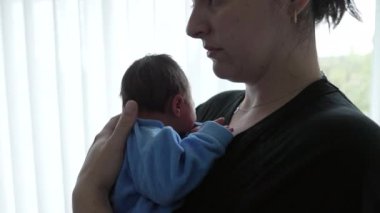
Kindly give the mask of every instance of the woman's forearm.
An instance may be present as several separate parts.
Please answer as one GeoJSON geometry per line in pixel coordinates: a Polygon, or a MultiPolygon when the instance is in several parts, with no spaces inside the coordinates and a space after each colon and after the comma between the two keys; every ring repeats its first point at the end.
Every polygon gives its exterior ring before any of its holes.
{"type": "Polygon", "coordinates": [[[78,181],[73,191],[72,198],[72,203],[73,213],[112,213],[112,208],[109,202],[108,193],[106,190],[97,189],[96,187],[92,187],[87,183],[82,182],[78,181]]]}
{"type": "Polygon", "coordinates": [[[93,144],[90,148],[84,163],[78,176],[77,182],[72,194],[72,207],[74,213],[111,213],[112,209],[109,198],[110,191],[116,180],[119,171],[121,167],[124,154],[123,150],[125,145],[124,141],[133,125],[137,115],[137,104],[133,101],[129,101],[121,114],[111,119],[105,126],[101,132],[97,135],[93,144]]]}

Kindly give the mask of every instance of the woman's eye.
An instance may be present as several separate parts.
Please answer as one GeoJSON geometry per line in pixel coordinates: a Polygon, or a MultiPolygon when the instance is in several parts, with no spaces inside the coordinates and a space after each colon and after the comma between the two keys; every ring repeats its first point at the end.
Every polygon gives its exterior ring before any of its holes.
{"type": "Polygon", "coordinates": [[[190,6],[192,8],[193,8],[197,5],[200,4],[205,5],[207,4],[209,6],[215,6],[218,2],[219,4],[221,0],[192,0],[190,6]]]}
{"type": "Polygon", "coordinates": [[[223,3],[227,1],[219,0],[208,0],[208,5],[211,6],[219,6],[223,4],[223,3]]]}
{"type": "Polygon", "coordinates": [[[194,8],[195,2],[195,0],[192,0],[190,4],[190,7],[193,8],[194,8]]]}

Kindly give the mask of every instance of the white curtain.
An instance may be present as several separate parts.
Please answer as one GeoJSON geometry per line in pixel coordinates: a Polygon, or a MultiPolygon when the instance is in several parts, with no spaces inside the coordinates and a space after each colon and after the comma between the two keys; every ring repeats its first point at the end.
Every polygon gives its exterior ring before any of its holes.
{"type": "Polygon", "coordinates": [[[212,72],[211,63],[206,57],[200,41],[186,37],[185,31],[186,23],[191,7],[191,0],[0,0],[0,213],[53,213],[71,212],[71,194],[77,175],[86,153],[95,135],[112,116],[121,111],[121,101],[118,95],[122,75],[128,66],[136,59],[148,53],[166,53],[172,55],[184,69],[192,85],[192,91],[197,105],[220,91],[244,87],[239,84],[234,84],[217,79],[212,72]]]}

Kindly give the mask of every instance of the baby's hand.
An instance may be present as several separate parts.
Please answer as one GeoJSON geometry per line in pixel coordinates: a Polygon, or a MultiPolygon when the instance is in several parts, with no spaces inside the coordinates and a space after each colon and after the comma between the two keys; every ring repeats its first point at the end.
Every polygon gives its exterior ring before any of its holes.
{"type": "Polygon", "coordinates": [[[197,132],[200,128],[202,124],[201,122],[195,122],[193,127],[191,131],[189,132],[192,133],[197,132]]]}
{"type": "MultiPolygon", "coordinates": [[[[222,125],[230,131],[233,132],[233,128],[229,127],[228,125],[224,125],[225,121],[224,117],[221,117],[216,119],[213,121],[221,125],[222,125]]],[[[202,124],[201,122],[195,122],[194,125],[193,130],[192,128],[191,133],[196,132],[199,130],[202,124]]]]}
{"type": "Polygon", "coordinates": [[[229,127],[228,125],[224,125],[225,121],[224,117],[221,117],[214,120],[214,122],[216,122],[221,125],[222,125],[230,131],[233,132],[233,128],[229,127]]]}

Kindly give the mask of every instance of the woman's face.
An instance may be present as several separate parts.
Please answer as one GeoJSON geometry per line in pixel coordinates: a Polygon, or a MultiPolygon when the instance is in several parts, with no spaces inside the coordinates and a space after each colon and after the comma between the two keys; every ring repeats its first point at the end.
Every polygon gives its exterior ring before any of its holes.
{"type": "Polygon", "coordinates": [[[291,22],[288,12],[284,5],[285,0],[194,0],[193,10],[188,23],[187,30],[187,34],[194,38],[199,38],[203,41],[203,45],[207,52],[207,56],[212,59],[214,72],[218,77],[238,82],[256,81],[263,73],[280,54],[282,45],[286,39],[286,30],[291,22]]]}

